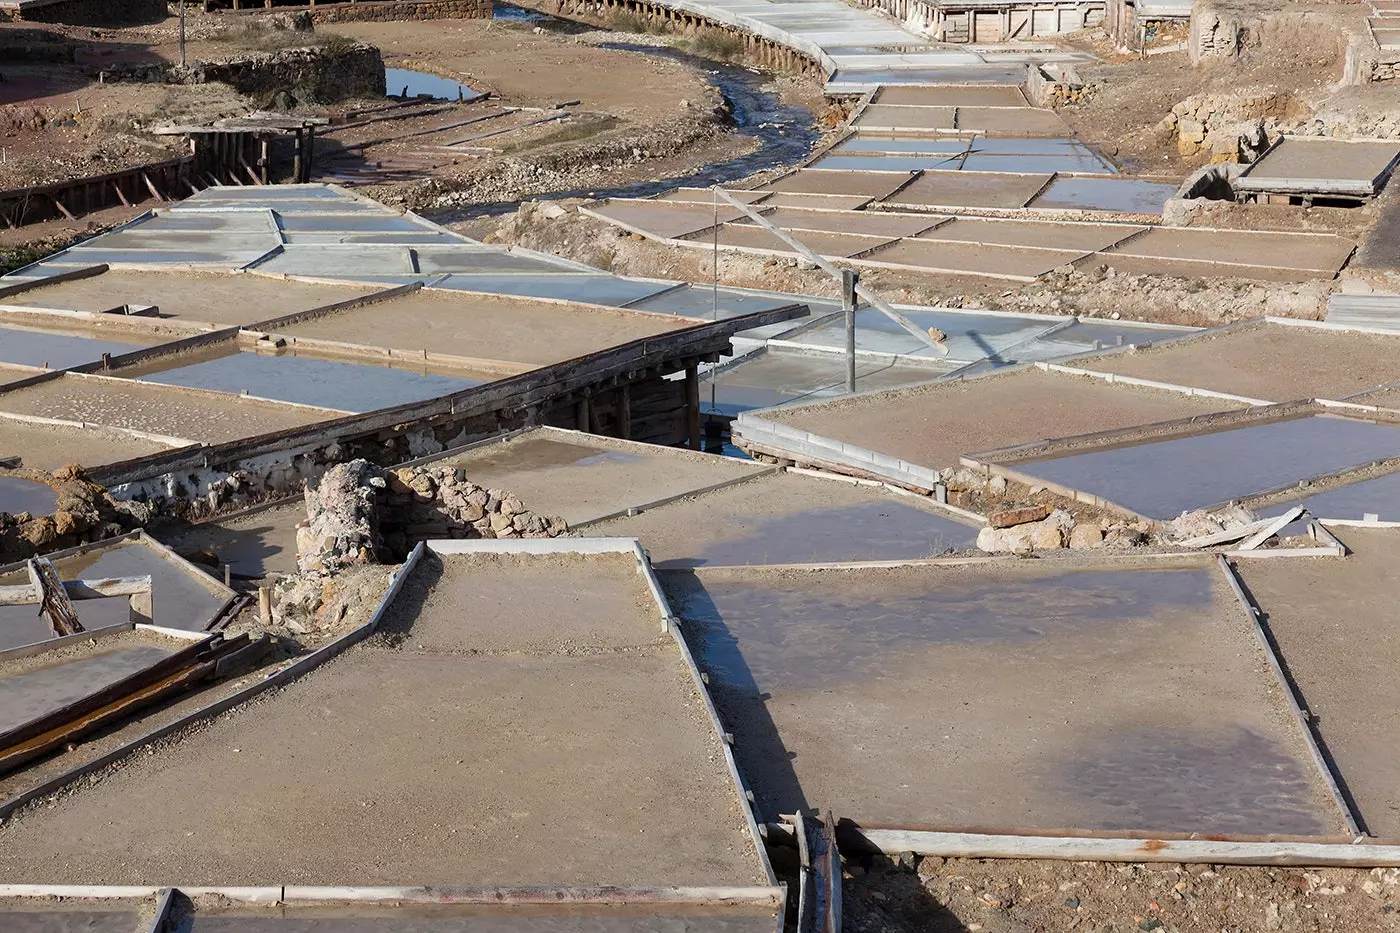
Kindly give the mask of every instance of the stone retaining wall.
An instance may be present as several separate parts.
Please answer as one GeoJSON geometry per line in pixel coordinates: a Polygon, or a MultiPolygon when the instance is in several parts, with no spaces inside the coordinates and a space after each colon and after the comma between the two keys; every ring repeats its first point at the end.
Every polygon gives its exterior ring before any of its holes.
{"type": "Polygon", "coordinates": [[[370,45],[356,44],[347,48],[297,48],[227,60],[191,63],[184,67],[174,64],[119,65],[103,71],[105,81],[177,84],[226,83],[243,94],[258,95],[287,90],[299,98],[330,102],[346,99],[384,97],[384,64],[379,50],[370,45]]]}
{"type": "Polygon", "coordinates": [[[158,22],[166,18],[168,11],[167,0],[28,0],[19,3],[0,6],[0,20],[88,26],[123,25],[158,22]]]}
{"type": "Polygon", "coordinates": [[[492,7],[490,0],[371,0],[366,2],[322,4],[306,7],[315,24],[361,21],[372,21],[376,22],[451,19],[491,19],[492,7]]]}

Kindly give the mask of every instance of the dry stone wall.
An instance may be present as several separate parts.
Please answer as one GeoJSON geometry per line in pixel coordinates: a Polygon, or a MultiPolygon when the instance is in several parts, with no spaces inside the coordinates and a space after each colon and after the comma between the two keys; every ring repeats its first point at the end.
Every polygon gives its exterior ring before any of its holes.
{"type": "Polygon", "coordinates": [[[0,21],[11,20],[15,21],[88,26],[115,26],[159,22],[169,14],[166,0],[54,0],[54,2],[24,3],[17,9],[11,8],[0,12],[0,21]]]}
{"type": "Polygon", "coordinates": [[[383,97],[385,93],[384,66],[380,51],[373,46],[357,43],[347,47],[314,47],[287,49],[277,52],[209,62],[194,62],[182,67],[178,64],[120,65],[104,71],[104,80],[191,85],[215,82],[228,84],[243,94],[258,95],[287,91],[300,98],[329,102],[347,99],[383,97]]]}
{"type": "Polygon", "coordinates": [[[315,24],[363,21],[378,22],[492,18],[491,0],[406,0],[402,2],[379,2],[371,0],[367,2],[320,4],[306,8],[315,24]]]}
{"type": "Polygon", "coordinates": [[[490,539],[555,537],[569,530],[563,518],[534,513],[515,494],[474,484],[462,468],[422,466],[383,470],[362,459],[331,467],[317,486],[306,486],[307,519],[297,530],[298,567],[303,572],[334,573],[347,566],[402,560],[419,540],[474,538],[490,539]]]}

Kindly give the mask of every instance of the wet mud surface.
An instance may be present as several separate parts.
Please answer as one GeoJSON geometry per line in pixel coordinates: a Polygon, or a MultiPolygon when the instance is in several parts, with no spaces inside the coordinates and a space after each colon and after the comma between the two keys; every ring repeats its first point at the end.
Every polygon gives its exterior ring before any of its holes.
{"type": "Polygon", "coordinates": [[[763,471],[759,464],[711,455],[664,448],[645,448],[628,444],[614,446],[595,438],[575,442],[543,434],[529,435],[470,451],[437,463],[465,468],[469,479],[478,484],[515,493],[532,512],[561,516],[572,525],[729,480],[763,471]]]}
{"type": "Polygon", "coordinates": [[[668,911],[664,907],[644,910],[622,908],[602,909],[585,907],[544,909],[460,909],[431,911],[408,908],[378,911],[298,911],[279,916],[189,915],[178,921],[171,933],[771,933],[777,920],[774,912],[674,908],[668,911]]]}
{"type": "Polygon", "coordinates": [[[735,751],[766,815],[809,806],[829,807],[858,820],[925,825],[1307,834],[1335,832],[1339,825],[1276,686],[1225,582],[1214,567],[1119,564],[1071,571],[1013,561],[968,566],[855,572],[667,571],[662,577],[728,727],[736,736],[735,751]]]}
{"type": "Polygon", "coordinates": [[[7,933],[137,933],[141,916],[137,911],[73,909],[20,909],[0,911],[0,928],[7,933]]]}

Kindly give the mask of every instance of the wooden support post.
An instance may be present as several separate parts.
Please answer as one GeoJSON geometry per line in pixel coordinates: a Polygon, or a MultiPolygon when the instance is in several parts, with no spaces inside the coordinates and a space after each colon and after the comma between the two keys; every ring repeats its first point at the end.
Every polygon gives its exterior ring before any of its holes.
{"type": "Polygon", "coordinates": [[[263,135],[260,139],[260,148],[258,160],[262,182],[265,186],[270,183],[269,171],[270,163],[269,151],[270,139],[269,135],[263,135]]]}
{"type": "Polygon", "coordinates": [[[299,182],[301,178],[303,161],[303,131],[299,127],[295,132],[295,146],[293,172],[293,183],[299,182]]]}
{"type": "Polygon", "coordinates": [[[131,207],[131,204],[123,192],[119,180],[113,178],[112,185],[117,194],[117,195],[123,206],[131,207]]]}
{"type": "Polygon", "coordinates": [[[64,216],[69,220],[74,220],[76,219],[59,198],[51,195],[50,198],[64,216]]]}
{"type": "Polygon", "coordinates": [[[618,416],[618,436],[623,439],[631,439],[631,383],[625,382],[620,386],[619,393],[618,416]]]}
{"type": "Polygon", "coordinates": [[[586,433],[590,431],[590,399],[586,397],[581,397],[576,404],[576,425],[578,430],[586,433]]]}
{"type": "Polygon", "coordinates": [[[305,158],[303,162],[303,177],[299,180],[303,183],[309,183],[311,179],[311,172],[314,159],[315,135],[315,129],[313,124],[306,127],[306,151],[305,158]]]}
{"type": "Polygon", "coordinates": [[[685,390],[687,437],[690,448],[697,451],[701,449],[701,433],[698,376],[698,361],[692,360],[686,363],[685,372],[685,390]]]}
{"type": "Polygon", "coordinates": [[[141,176],[146,186],[152,195],[159,201],[163,202],[167,200],[151,179],[147,173],[143,172],[141,176]]]}
{"type": "Polygon", "coordinates": [[[30,581],[36,592],[43,610],[48,616],[56,636],[61,637],[86,631],[78,618],[67,592],[55,567],[47,558],[32,558],[25,564],[30,581]]]}

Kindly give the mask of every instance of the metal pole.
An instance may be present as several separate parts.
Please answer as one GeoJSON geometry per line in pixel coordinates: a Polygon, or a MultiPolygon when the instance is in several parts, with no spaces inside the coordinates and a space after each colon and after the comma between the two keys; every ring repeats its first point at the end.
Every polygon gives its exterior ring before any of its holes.
{"type": "Polygon", "coordinates": [[[846,328],[846,387],[848,395],[856,392],[856,361],[855,352],[856,344],[855,315],[857,303],[856,296],[856,287],[859,276],[854,270],[842,269],[842,299],[846,328]]]}
{"type": "Polygon", "coordinates": [[[185,0],[179,0],[179,63],[182,67],[186,65],[186,23],[185,0]]]}

